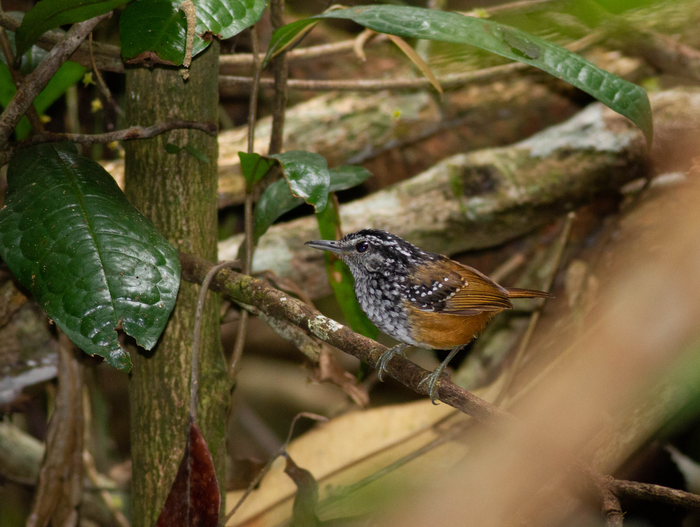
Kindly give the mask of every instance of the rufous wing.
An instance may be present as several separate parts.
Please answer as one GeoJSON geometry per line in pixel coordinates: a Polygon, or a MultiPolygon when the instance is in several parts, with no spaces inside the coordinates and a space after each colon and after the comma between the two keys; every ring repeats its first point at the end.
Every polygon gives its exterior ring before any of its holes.
{"type": "Polygon", "coordinates": [[[422,266],[413,273],[417,305],[423,311],[433,311],[465,316],[471,316],[486,312],[496,312],[513,307],[508,298],[508,291],[475,269],[458,263],[446,258],[442,258],[422,266]]]}

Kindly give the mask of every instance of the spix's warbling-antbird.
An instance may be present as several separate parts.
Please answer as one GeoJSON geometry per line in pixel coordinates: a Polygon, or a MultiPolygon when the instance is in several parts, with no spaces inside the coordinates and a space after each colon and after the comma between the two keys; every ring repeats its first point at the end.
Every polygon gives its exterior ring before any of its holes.
{"type": "Polygon", "coordinates": [[[511,298],[548,297],[547,293],[540,291],[502,287],[477,270],[454,261],[440,254],[426,252],[397,236],[381,230],[364,229],[344,236],[340,241],[317,240],[305,243],[311,247],[336,253],[348,265],[355,281],[354,289],[361,308],[372,322],[381,330],[402,343],[386,351],[378,362],[380,381],[387,364],[396,353],[403,355],[403,349],[410,345],[432,349],[452,349],[448,356],[435,371],[420,384],[427,383],[431,399],[434,403],[437,384],[444,369],[460,348],[478,335],[492,317],[502,310],[512,308],[511,298]]]}

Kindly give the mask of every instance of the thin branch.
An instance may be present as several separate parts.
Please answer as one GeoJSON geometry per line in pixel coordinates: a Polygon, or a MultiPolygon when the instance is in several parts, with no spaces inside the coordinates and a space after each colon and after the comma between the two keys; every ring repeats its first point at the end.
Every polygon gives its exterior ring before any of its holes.
{"type": "MultiPolygon", "coordinates": [[[[330,57],[355,51],[357,44],[357,38],[339,42],[294,49],[286,53],[290,63],[330,57]]],[[[235,53],[237,54],[222,55],[219,62],[220,68],[249,66],[253,66],[253,55],[245,53],[235,53]]],[[[375,36],[371,41],[372,45],[387,41],[387,35],[375,34],[375,36]]],[[[265,54],[259,54],[259,60],[263,59],[265,54]]],[[[364,34],[363,41],[367,41],[364,34]]]]}
{"type": "Polygon", "coordinates": [[[213,135],[217,132],[216,124],[191,121],[182,121],[178,120],[156,124],[148,127],[134,126],[126,129],[100,134],[79,134],[46,132],[35,135],[29,138],[11,145],[9,149],[0,154],[0,167],[8,162],[12,155],[18,150],[43,143],[69,141],[84,145],[103,144],[115,141],[124,141],[151,138],[163,133],[176,129],[197,129],[213,135]]]}
{"type": "MultiPolygon", "coordinates": [[[[394,89],[411,90],[424,90],[433,88],[430,80],[425,78],[409,79],[328,80],[312,80],[288,79],[288,89],[312,91],[347,91],[370,92],[394,89]]],[[[523,63],[513,63],[478,70],[436,77],[443,89],[452,89],[475,83],[485,84],[504,79],[527,70],[531,69],[533,75],[545,75],[535,68],[523,63]]],[[[253,79],[248,77],[219,75],[219,89],[252,85],[253,79]]],[[[259,80],[262,88],[274,88],[274,79],[264,78],[259,80]]]]}
{"type": "Polygon", "coordinates": [[[195,314],[195,322],[193,335],[191,377],[190,392],[190,403],[189,412],[191,420],[196,423],[198,400],[198,390],[200,345],[202,320],[206,295],[209,289],[209,284],[216,273],[223,269],[234,267],[239,265],[240,261],[227,261],[212,267],[207,273],[202,282],[195,314]]]}
{"type": "MultiPolygon", "coordinates": [[[[254,24],[250,29],[253,55],[255,59],[255,70],[249,104],[248,125],[248,153],[254,153],[255,128],[257,109],[259,84],[262,68],[261,64],[258,60],[259,54],[256,28],[254,24]]],[[[252,185],[246,184],[246,194],[244,206],[244,227],[245,237],[243,243],[244,253],[242,257],[242,270],[244,274],[249,274],[251,269],[254,246],[253,239],[253,190],[252,185]]],[[[242,310],[233,351],[229,368],[230,379],[235,380],[244,348],[249,315],[247,310],[242,310]]]]}
{"type": "Polygon", "coordinates": [[[125,115],[124,111],[119,106],[113,96],[109,88],[106,84],[95,61],[93,45],[93,34],[90,33],[88,42],[92,69],[97,80],[97,83],[103,94],[106,100],[112,107],[119,116],[124,117],[125,115]]]}
{"type": "MultiPolygon", "coordinates": [[[[326,317],[310,306],[252,277],[229,271],[220,271],[210,285],[211,289],[220,292],[229,299],[252,305],[271,317],[286,320],[333,346],[375,367],[378,359],[387,348],[372,340],[353,332],[348,328],[326,317]]],[[[481,422],[514,422],[515,416],[455,385],[448,379],[441,379],[438,389],[438,399],[481,422]]],[[[616,496],[656,501],[692,509],[700,509],[700,496],[686,492],[654,485],[609,479],[609,487],[616,496]]],[[[428,395],[426,388],[418,384],[431,373],[399,355],[386,366],[389,375],[418,393],[428,395]]],[[[195,256],[179,253],[183,279],[195,283],[200,283],[213,264],[195,256]]],[[[581,473],[597,488],[601,478],[605,477],[579,463],[575,463],[581,473]]],[[[601,492],[596,492],[600,498],[605,499],[601,492]]],[[[614,506],[606,509],[614,512],[614,506]]]]}
{"type": "Polygon", "coordinates": [[[606,520],[606,525],[609,527],[622,527],[623,523],[623,512],[618,498],[611,489],[610,484],[613,481],[613,477],[608,477],[605,485],[602,485],[600,489],[601,502],[601,511],[606,520]]]}
{"type": "MultiPolygon", "coordinates": [[[[14,67],[15,57],[8,37],[4,29],[0,27],[0,46],[6,59],[6,63],[13,79],[15,85],[18,89],[24,81],[24,77],[20,71],[14,67]]],[[[37,133],[43,132],[44,128],[43,124],[34,105],[33,104],[29,106],[26,115],[34,132],[37,133]]]]}
{"type": "Polygon", "coordinates": [[[326,417],[308,412],[302,412],[295,416],[290,426],[287,438],[276,454],[270,458],[267,464],[258,474],[250,484],[244,493],[236,504],[225,518],[223,524],[226,525],[230,519],[240,507],[250,494],[258,485],[264,476],[268,473],[276,459],[280,456],[285,455],[288,447],[291,441],[294,428],[298,420],[303,417],[322,422],[329,420],[326,417]]]}
{"type": "MultiPolygon", "coordinates": [[[[272,64],[274,76],[274,97],[272,107],[272,126],[268,151],[268,155],[276,154],[282,152],[284,126],[287,102],[288,61],[287,53],[283,51],[273,59],[272,64]]],[[[273,31],[281,28],[284,24],[283,16],[284,14],[284,0],[271,0],[270,5],[270,18],[273,31]]]]}
{"type": "Polygon", "coordinates": [[[72,55],[75,50],[101,20],[111,15],[111,12],[80,23],[74,24],[66,34],[64,39],[51,50],[48,55],[31,74],[26,77],[24,82],[0,116],[0,149],[4,148],[10,135],[22,117],[62,64],[72,55]]]}
{"type": "MultiPolygon", "coordinates": [[[[379,79],[357,80],[310,80],[288,79],[288,85],[289,89],[313,91],[348,91],[371,92],[392,89],[415,90],[424,90],[433,88],[430,80],[425,78],[410,79],[379,79]]],[[[523,63],[516,62],[477,70],[445,75],[436,78],[443,89],[453,89],[461,87],[467,84],[486,84],[507,78],[525,71],[534,76],[540,76],[545,79],[556,80],[556,78],[538,69],[523,63]]],[[[603,32],[597,31],[585,37],[569,44],[565,48],[575,52],[581,52],[603,39],[603,32]]],[[[254,79],[249,77],[219,75],[219,89],[240,86],[251,86],[254,79]]],[[[262,78],[259,85],[264,88],[274,87],[274,79],[262,78]]]]}
{"type": "MultiPolygon", "coordinates": [[[[269,316],[286,320],[333,346],[374,366],[381,355],[387,348],[370,339],[355,333],[351,329],[328,318],[315,309],[283,292],[278,290],[255,278],[226,270],[218,273],[212,282],[211,289],[222,293],[229,299],[255,306],[269,316]]],[[[472,417],[483,422],[496,418],[507,421],[513,420],[512,415],[456,385],[447,379],[441,379],[438,389],[438,399],[472,417]]],[[[418,384],[431,373],[404,358],[400,357],[390,361],[387,370],[388,374],[419,394],[428,395],[426,388],[418,384]]],[[[212,264],[196,256],[180,253],[183,279],[196,283],[201,283],[212,264]]]]}
{"type": "MultiPolygon", "coordinates": [[[[99,43],[94,43],[94,56],[97,67],[101,70],[119,73],[124,73],[124,65],[122,61],[120,48],[117,46],[99,43]]],[[[45,33],[40,37],[36,45],[45,50],[50,51],[53,47],[64,39],[65,33],[53,30],[45,33]]],[[[88,68],[92,67],[89,49],[87,43],[82,43],[71,57],[71,61],[78,63],[88,68]]],[[[10,31],[16,32],[20,25],[20,21],[0,10],[0,26],[10,31]]]]}
{"type": "Polygon", "coordinates": [[[611,480],[609,485],[613,493],[620,498],[630,498],[640,500],[657,502],[688,509],[700,509],[700,495],[695,494],[688,492],[652,484],[621,480],[611,480]]]}

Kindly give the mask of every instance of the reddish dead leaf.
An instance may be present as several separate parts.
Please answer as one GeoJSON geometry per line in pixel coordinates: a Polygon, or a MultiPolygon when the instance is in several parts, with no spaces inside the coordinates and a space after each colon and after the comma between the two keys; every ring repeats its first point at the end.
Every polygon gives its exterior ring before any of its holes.
{"type": "Polygon", "coordinates": [[[297,487],[297,492],[294,500],[293,509],[293,517],[289,527],[295,527],[321,525],[316,513],[318,498],[318,484],[312,474],[307,470],[297,466],[287,453],[285,472],[294,482],[297,487]]]}
{"type": "Polygon", "coordinates": [[[217,527],[221,501],[221,497],[212,458],[205,441],[198,427],[191,420],[189,432],[189,437],[178,472],[155,527],[217,527]]]}

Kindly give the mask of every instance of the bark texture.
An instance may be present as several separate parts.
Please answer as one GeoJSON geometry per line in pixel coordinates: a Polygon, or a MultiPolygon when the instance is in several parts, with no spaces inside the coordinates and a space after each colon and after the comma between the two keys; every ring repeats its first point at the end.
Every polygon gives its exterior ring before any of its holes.
{"type": "MultiPolygon", "coordinates": [[[[132,459],[134,469],[132,481],[132,526],[154,526],[175,476],[183,453],[188,432],[188,415],[193,327],[199,286],[182,282],[177,303],[167,327],[158,344],[152,351],[133,351],[130,386],[132,459]]],[[[177,130],[146,140],[128,143],[126,150],[126,195],[178,250],[195,253],[211,260],[217,260],[216,236],[217,220],[216,194],[218,145],[215,137],[198,130],[177,130]],[[168,143],[196,148],[210,160],[207,164],[182,149],[178,154],[167,154],[165,148],[168,143]]],[[[141,68],[128,70],[126,83],[128,124],[145,126],[173,119],[192,120],[217,123],[217,98],[218,44],[215,40],[208,50],[193,61],[189,80],[185,82],[175,68],[141,68]]],[[[220,301],[218,295],[210,294],[204,312],[201,341],[199,426],[211,451],[221,489],[225,480],[225,426],[229,395],[229,385],[219,335],[218,312],[220,301]]]]}
{"type": "MultiPolygon", "coordinates": [[[[639,130],[627,119],[597,103],[591,105],[568,121],[508,147],[488,149],[453,156],[411,179],[341,207],[340,212],[344,233],[366,227],[379,228],[395,233],[426,250],[449,254],[496,246],[548,222],[599,194],[616,193],[622,185],[648,174],[651,166],[645,140],[639,130]]],[[[315,217],[305,218],[274,226],[261,238],[253,263],[253,271],[270,269],[279,275],[292,279],[314,298],[330,293],[323,265],[323,253],[304,247],[303,242],[320,237],[315,217]]],[[[691,148],[688,138],[697,145],[700,110],[700,91],[669,91],[651,95],[655,129],[654,160],[674,160],[674,148],[691,148]]],[[[240,236],[220,242],[220,259],[232,259],[236,256],[240,236]]]]}

